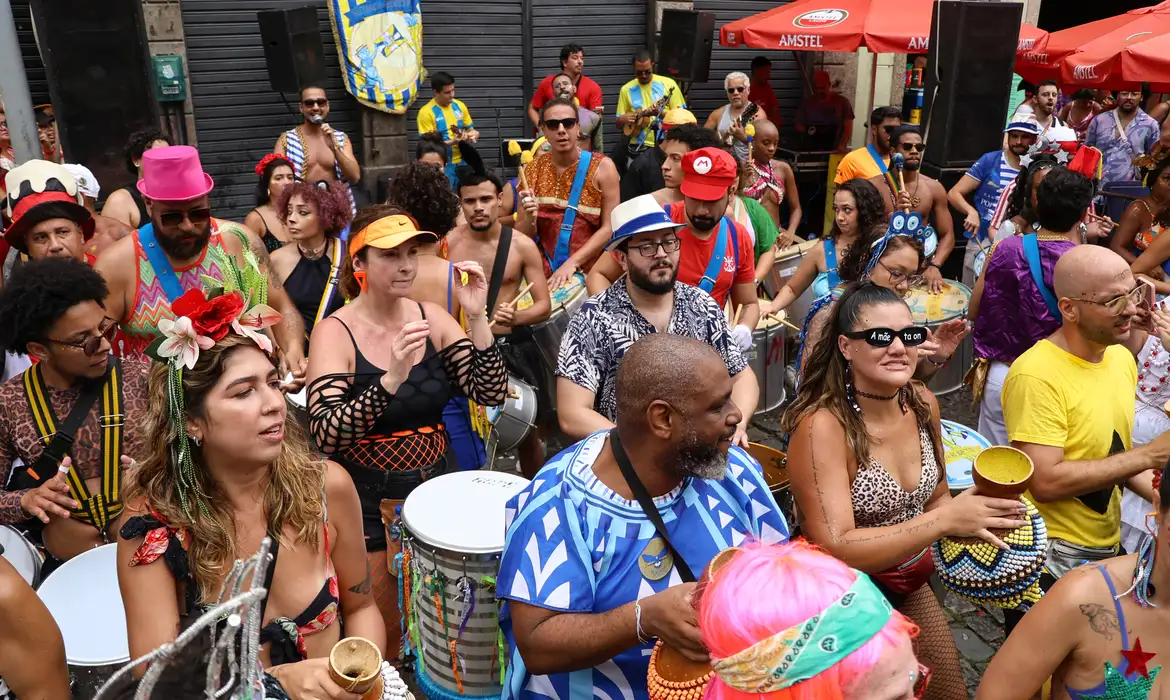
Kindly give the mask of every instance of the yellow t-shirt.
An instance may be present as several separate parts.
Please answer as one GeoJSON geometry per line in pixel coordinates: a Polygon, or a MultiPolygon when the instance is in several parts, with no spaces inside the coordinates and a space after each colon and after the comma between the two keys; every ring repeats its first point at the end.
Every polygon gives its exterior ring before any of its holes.
{"type": "MultiPolygon", "coordinates": [[[[438,125],[438,113],[442,114],[446,126],[444,136],[447,140],[454,138],[454,128],[462,126],[463,129],[470,129],[474,127],[473,121],[469,111],[464,103],[457,99],[453,100],[451,104],[446,107],[440,107],[433,98],[419,110],[417,118],[417,126],[420,135],[439,130],[438,125]]],[[[450,163],[457,164],[463,161],[459,145],[452,145],[450,163]]]]}
{"type": "MultiPolygon", "coordinates": [[[[843,158],[838,166],[834,180],[837,185],[853,178],[869,179],[882,174],[882,170],[877,165],[867,148],[863,147],[852,151],[843,158]]],[[[887,167],[890,160],[888,156],[883,161],[887,167]]]]}
{"type": "MultiPolygon", "coordinates": [[[[1137,372],[1133,355],[1122,345],[1109,346],[1100,363],[1090,363],[1067,352],[1048,340],[1040,340],[1012,364],[1003,387],[1002,402],[1009,440],[1063,448],[1065,461],[1097,460],[1130,448],[1134,421],[1137,372]]],[[[1036,505],[1047,525],[1049,536],[1083,546],[1108,547],[1116,545],[1120,538],[1120,488],[1111,486],[1097,492],[1066,500],[1036,505]]]]}
{"type": "MultiPolygon", "coordinates": [[[[678,107],[686,108],[685,97],[682,91],[674,80],[668,77],[653,74],[650,84],[643,85],[636,79],[630,81],[623,86],[620,92],[617,110],[618,116],[627,114],[650,107],[656,101],[670,94],[665,110],[669,110],[678,107]]],[[[642,130],[645,137],[643,142],[648,146],[655,144],[655,138],[654,129],[647,127],[642,130]]],[[[639,136],[636,132],[631,137],[631,142],[635,142],[639,136]]]]}

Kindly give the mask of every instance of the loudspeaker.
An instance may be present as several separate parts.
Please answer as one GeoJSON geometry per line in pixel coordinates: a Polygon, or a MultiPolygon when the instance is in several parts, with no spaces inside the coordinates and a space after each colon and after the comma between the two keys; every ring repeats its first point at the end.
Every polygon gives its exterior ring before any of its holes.
{"type": "Polygon", "coordinates": [[[658,72],[681,82],[701,83],[708,81],[715,24],[714,13],[669,9],[664,9],[658,43],[658,72]]]}
{"type": "Polygon", "coordinates": [[[988,2],[984,0],[938,0],[934,5],[925,91],[923,122],[926,126],[928,146],[924,160],[941,168],[968,167],[985,153],[1001,148],[1012,79],[1023,5],[1016,2],[988,2]]]}
{"type": "Polygon", "coordinates": [[[307,84],[320,83],[325,79],[324,50],[315,7],[304,7],[286,10],[262,11],[257,14],[271,89],[283,93],[298,93],[307,84]]]}

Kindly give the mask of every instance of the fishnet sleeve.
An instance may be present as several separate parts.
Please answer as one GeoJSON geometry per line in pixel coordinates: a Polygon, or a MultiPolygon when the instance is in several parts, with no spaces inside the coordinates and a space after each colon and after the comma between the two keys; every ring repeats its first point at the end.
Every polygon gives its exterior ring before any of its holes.
{"type": "Polygon", "coordinates": [[[390,404],[392,396],[377,380],[355,397],[349,398],[349,392],[355,376],[351,374],[329,374],[318,378],[309,387],[309,415],[310,432],[319,449],[326,454],[335,454],[348,448],[367,434],[390,404]]]}
{"type": "Polygon", "coordinates": [[[501,354],[495,345],[483,351],[477,349],[469,339],[461,339],[441,352],[450,381],[455,388],[474,402],[483,406],[501,406],[506,402],[508,390],[508,373],[501,354]]]}

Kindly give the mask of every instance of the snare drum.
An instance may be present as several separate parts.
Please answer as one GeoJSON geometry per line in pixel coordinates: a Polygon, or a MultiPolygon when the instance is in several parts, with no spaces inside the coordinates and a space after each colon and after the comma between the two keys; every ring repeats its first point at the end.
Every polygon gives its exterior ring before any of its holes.
{"type": "Polygon", "coordinates": [[[416,680],[426,696],[500,697],[505,669],[499,661],[507,656],[506,648],[502,649],[494,587],[505,539],[505,508],[507,501],[524,488],[529,480],[509,473],[470,471],[443,475],[422,483],[407,498],[402,511],[405,573],[411,582],[411,597],[406,606],[411,630],[410,645],[417,657],[416,680]],[[464,592],[469,585],[473,598],[472,606],[464,604],[464,592]],[[445,619],[441,620],[434,595],[439,594],[445,619]],[[450,643],[455,642],[454,662],[450,643]]]}
{"type": "Polygon", "coordinates": [[[756,329],[753,333],[753,346],[746,354],[745,358],[756,376],[759,387],[759,399],[755,413],[760,414],[778,408],[786,399],[785,380],[786,375],[785,352],[786,327],[773,319],[765,317],[760,319],[756,329]]]}
{"type": "Polygon", "coordinates": [[[67,561],[51,575],[37,591],[61,631],[65,647],[66,659],[75,682],[75,693],[79,697],[93,697],[79,690],[86,688],[97,689],[121,667],[130,661],[125,613],[117,579],[116,544],[109,544],[85,552],[67,561]]]}
{"type": "MultiPolygon", "coordinates": [[[[808,241],[802,241],[786,248],[777,250],[773,267],[762,281],[764,288],[770,297],[774,298],[790,280],[809,251],[819,243],[819,238],[808,241]]],[[[798,326],[803,323],[815,298],[811,284],[787,309],[789,316],[798,326]]]]}
{"type": "Polygon", "coordinates": [[[31,587],[35,589],[41,584],[41,572],[44,561],[43,555],[24,537],[15,529],[9,526],[0,526],[0,555],[12,565],[31,587]]]}
{"type": "Polygon", "coordinates": [[[947,483],[953,494],[974,486],[973,471],[974,460],[979,453],[991,446],[990,441],[979,433],[963,425],[947,420],[941,420],[941,433],[944,449],[947,483]]]}
{"type": "Polygon", "coordinates": [[[537,398],[535,388],[515,376],[509,375],[508,382],[508,397],[503,407],[486,407],[487,417],[495,434],[495,449],[489,457],[489,464],[493,461],[495,451],[509,451],[519,446],[535,426],[537,409],[537,398]]]}
{"type": "MultiPolygon", "coordinates": [[[[945,322],[956,319],[965,318],[970,302],[971,290],[957,281],[945,280],[943,293],[932,294],[920,288],[910,290],[905,299],[911,310],[915,322],[922,324],[934,331],[945,322]]],[[[973,361],[973,335],[968,334],[945,367],[941,368],[927,385],[936,396],[954,392],[962,387],[963,378],[973,361]]]]}

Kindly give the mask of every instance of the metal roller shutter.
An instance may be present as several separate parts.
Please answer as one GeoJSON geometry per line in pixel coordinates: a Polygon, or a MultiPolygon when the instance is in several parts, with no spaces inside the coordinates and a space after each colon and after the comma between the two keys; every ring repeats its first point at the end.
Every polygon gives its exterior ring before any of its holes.
{"type": "MultiPolygon", "coordinates": [[[[507,139],[524,135],[522,31],[523,6],[521,0],[482,0],[472,5],[462,0],[423,0],[421,4],[423,23],[423,61],[428,73],[446,71],[456,79],[456,97],[467,105],[481,137],[476,147],[488,166],[499,167],[500,135],[507,139]]],[[[408,113],[409,155],[412,159],[417,138],[417,117],[419,109],[435,95],[426,81],[408,113]]]]}
{"type": "Polygon", "coordinates": [[[773,0],[695,0],[694,9],[698,11],[714,12],[717,18],[708,83],[691,84],[688,94],[688,103],[701,125],[710,113],[727,102],[722,80],[729,72],[738,71],[750,74],[750,63],[757,54],[767,56],[773,62],[771,84],[781,108],[782,132],[791,133],[796,111],[803,96],[801,69],[791,51],[770,51],[746,48],[726,48],[719,45],[719,29],[723,24],[759,13],[787,3],[773,0]]]}
{"type": "Polygon", "coordinates": [[[533,92],[543,78],[560,71],[560,49],[565,43],[573,42],[583,46],[585,57],[584,74],[599,83],[603,91],[607,134],[615,134],[616,109],[620,87],[633,78],[632,53],[645,45],[647,1],[643,0],[610,0],[600,3],[584,0],[533,0],[533,16],[534,73],[532,83],[533,92]]]}
{"type": "MultiPolygon", "coordinates": [[[[187,66],[201,157],[205,169],[217,182],[212,198],[217,217],[242,221],[254,204],[255,164],[270,151],[280,134],[302,122],[296,105],[299,95],[286,95],[289,106],[270,88],[256,14],[260,10],[288,9],[305,6],[306,0],[255,0],[245,3],[235,0],[183,0],[181,7],[187,50],[187,66]]],[[[328,124],[347,133],[355,142],[355,152],[361,158],[358,103],[345,92],[325,3],[319,3],[318,16],[327,71],[325,86],[331,103],[328,124]]]]}
{"type": "Polygon", "coordinates": [[[30,0],[12,0],[11,5],[28,84],[33,105],[50,103],[50,98],[46,72],[37,45],[34,31],[30,5],[30,0]]]}

